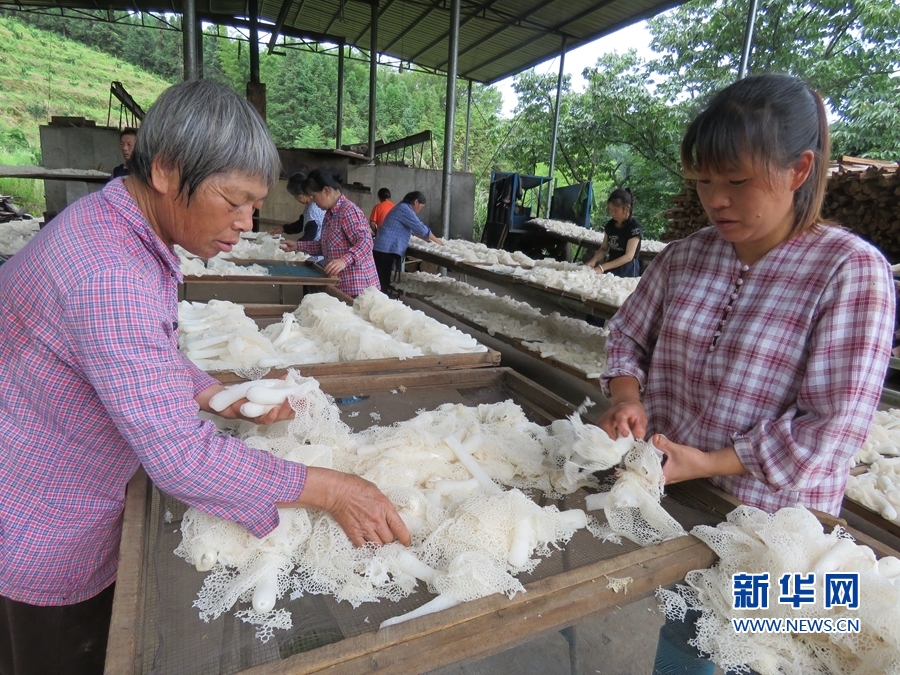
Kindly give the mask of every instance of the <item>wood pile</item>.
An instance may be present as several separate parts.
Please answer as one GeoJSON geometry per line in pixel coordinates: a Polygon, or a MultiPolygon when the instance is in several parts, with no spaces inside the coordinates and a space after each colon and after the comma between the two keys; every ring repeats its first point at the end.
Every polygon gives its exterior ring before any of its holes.
{"type": "MultiPolygon", "coordinates": [[[[852,230],[879,248],[892,263],[900,262],[900,169],[899,163],[855,158],[844,156],[832,167],[827,186],[823,209],[823,218],[852,230]]],[[[686,181],[685,188],[672,198],[674,206],[665,212],[668,224],[662,238],[665,242],[684,237],[710,224],[696,194],[695,181],[686,181]]]]}
{"type": "Polygon", "coordinates": [[[665,242],[674,241],[685,237],[701,229],[710,225],[710,224],[696,191],[696,180],[685,180],[685,186],[680,193],[672,197],[673,207],[664,212],[667,219],[667,226],[660,238],[665,242]]]}

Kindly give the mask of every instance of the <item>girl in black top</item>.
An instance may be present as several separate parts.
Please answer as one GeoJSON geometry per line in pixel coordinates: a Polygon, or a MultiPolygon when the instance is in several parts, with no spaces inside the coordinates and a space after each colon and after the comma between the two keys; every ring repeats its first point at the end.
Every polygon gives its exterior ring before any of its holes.
{"type": "Polygon", "coordinates": [[[586,264],[598,273],[609,273],[621,277],[640,277],[639,251],[642,234],[642,227],[639,221],[632,217],[634,199],[630,188],[620,188],[612,192],[607,203],[607,209],[611,218],[605,226],[605,238],[600,250],[586,264]],[[606,261],[599,265],[602,259],[606,261]]]}

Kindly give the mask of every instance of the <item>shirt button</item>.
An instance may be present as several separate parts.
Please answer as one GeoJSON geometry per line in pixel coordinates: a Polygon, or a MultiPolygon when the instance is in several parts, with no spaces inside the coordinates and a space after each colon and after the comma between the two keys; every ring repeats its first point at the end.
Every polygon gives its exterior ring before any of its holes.
{"type": "Polygon", "coordinates": [[[732,308],[731,305],[729,305],[727,306],[726,307],[724,311],[727,313],[730,312],[732,308]]]}
{"type": "Polygon", "coordinates": [[[750,268],[749,265],[743,265],[741,269],[741,271],[745,272],[749,271],[750,268]]]}
{"type": "Polygon", "coordinates": [[[721,331],[717,331],[714,333],[714,337],[717,338],[721,335],[721,331]]]}
{"type": "Polygon", "coordinates": [[[736,285],[739,286],[743,285],[744,281],[740,278],[736,281],[736,285]]]}
{"type": "Polygon", "coordinates": [[[709,348],[709,352],[714,352],[715,350],[715,346],[713,345],[712,344],[709,348]]]}
{"type": "Polygon", "coordinates": [[[731,301],[736,300],[737,296],[737,293],[732,293],[730,297],[731,301]]]}

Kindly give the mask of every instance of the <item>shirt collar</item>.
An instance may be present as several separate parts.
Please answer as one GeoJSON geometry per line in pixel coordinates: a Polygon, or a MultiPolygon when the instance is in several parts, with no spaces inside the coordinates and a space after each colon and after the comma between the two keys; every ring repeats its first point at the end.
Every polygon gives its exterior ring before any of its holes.
{"type": "Polygon", "coordinates": [[[125,222],[129,228],[151,253],[155,255],[169,272],[181,283],[182,277],[179,258],[172,248],[165,246],[146,218],[133,198],[124,185],[122,178],[117,178],[108,183],[102,190],[102,194],[112,208],[125,222]]]}

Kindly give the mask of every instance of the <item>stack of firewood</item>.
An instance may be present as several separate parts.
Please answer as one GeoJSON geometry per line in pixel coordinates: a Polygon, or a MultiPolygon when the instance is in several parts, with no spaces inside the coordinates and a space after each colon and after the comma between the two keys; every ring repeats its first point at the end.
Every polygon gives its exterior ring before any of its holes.
{"type": "Polygon", "coordinates": [[[877,246],[892,263],[900,262],[900,174],[897,163],[863,166],[846,163],[833,173],[829,180],[823,208],[823,215],[826,219],[850,229],[877,246]]]}
{"type": "MultiPolygon", "coordinates": [[[[844,156],[832,169],[828,183],[823,208],[823,217],[855,232],[878,247],[892,263],[900,262],[900,168],[897,163],[853,158],[844,156]]],[[[674,206],[665,212],[669,223],[662,237],[664,241],[679,239],[708,225],[708,220],[699,201],[693,181],[687,181],[682,192],[673,197],[674,206]]]]}
{"type": "Polygon", "coordinates": [[[678,194],[672,197],[673,207],[664,212],[667,219],[667,226],[660,238],[666,242],[683,238],[701,229],[710,225],[710,224],[696,191],[696,180],[686,180],[684,189],[678,194]]]}

